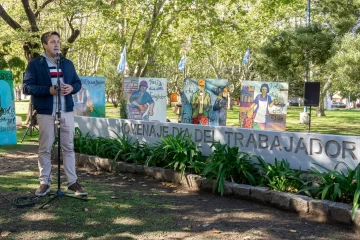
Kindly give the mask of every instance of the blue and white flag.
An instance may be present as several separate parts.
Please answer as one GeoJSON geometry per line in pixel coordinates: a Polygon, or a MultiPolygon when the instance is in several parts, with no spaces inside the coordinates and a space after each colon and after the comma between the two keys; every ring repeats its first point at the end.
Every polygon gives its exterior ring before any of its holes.
{"type": "Polygon", "coordinates": [[[247,63],[249,61],[250,55],[250,47],[248,47],[245,54],[244,58],[242,62],[243,65],[247,63]]]}
{"type": "Polygon", "coordinates": [[[120,60],[118,64],[117,69],[118,73],[120,73],[124,71],[126,63],[126,46],[124,46],[123,51],[122,51],[120,60]]]}
{"type": "Polygon", "coordinates": [[[181,59],[178,65],[178,69],[181,71],[184,71],[186,62],[186,56],[184,55],[181,59]]]}

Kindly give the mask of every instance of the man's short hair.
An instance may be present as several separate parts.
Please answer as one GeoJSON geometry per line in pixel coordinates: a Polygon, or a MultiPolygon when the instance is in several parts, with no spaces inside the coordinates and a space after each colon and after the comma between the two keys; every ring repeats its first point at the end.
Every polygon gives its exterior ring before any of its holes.
{"type": "Polygon", "coordinates": [[[205,85],[205,81],[206,83],[205,79],[202,79],[202,78],[198,80],[198,85],[206,86],[205,85]]]}
{"type": "Polygon", "coordinates": [[[48,31],[50,32],[46,32],[42,34],[41,39],[41,43],[44,44],[48,44],[49,37],[53,35],[57,35],[60,39],[60,34],[58,32],[54,31],[48,31]]]}

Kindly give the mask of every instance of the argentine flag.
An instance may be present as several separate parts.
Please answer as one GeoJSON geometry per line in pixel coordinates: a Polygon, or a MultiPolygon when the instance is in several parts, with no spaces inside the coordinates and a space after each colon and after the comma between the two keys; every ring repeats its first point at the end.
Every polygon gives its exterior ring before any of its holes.
{"type": "Polygon", "coordinates": [[[117,69],[118,73],[120,73],[124,71],[126,63],[126,46],[124,46],[123,51],[122,51],[120,60],[118,64],[117,69]]]}
{"type": "Polygon", "coordinates": [[[186,56],[184,55],[181,59],[178,65],[178,69],[181,71],[184,71],[185,67],[186,60],[186,56]]]}
{"type": "Polygon", "coordinates": [[[244,58],[242,62],[243,65],[247,63],[249,61],[250,55],[250,47],[248,47],[245,54],[244,58]]]}

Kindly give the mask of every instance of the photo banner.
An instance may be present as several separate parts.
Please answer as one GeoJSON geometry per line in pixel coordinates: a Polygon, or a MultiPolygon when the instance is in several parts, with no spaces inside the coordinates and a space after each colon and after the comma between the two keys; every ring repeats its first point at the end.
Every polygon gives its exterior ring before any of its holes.
{"type": "Polygon", "coordinates": [[[123,83],[123,94],[127,101],[127,111],[128,119],[142,120],[149,121],[153,121],[166,122],[166,115],[167,93],[167,78],[159,78],[125,77],[123,83]]]}
{"type": "Polygon", "coordinates": [[[105,79],[106,78],[102,77],[79,76],[82,83],[82,87],[77,94],[73,95],[74,105],[74,115],[77,116],[101,117],[105,117],[105,79]]]}
{"type": "Polygon", "coordinates": [[[286,131],[286,120],[288,96],[288,83],[280,82],[245,81],[242,81],[240,96],[240,108],[239,119],[240,127],[245,128],[251,128],[261,130],[269,130],[286,131]]]}
{"type": "Polygon", "coordinates": [[[226,126],[227,106],[229,96],[228,93],[228,79],[208,79],[200,78],[198,79],[185,79],[184,81],[182,97],[182,108],[181,123],[189,123],[203,125],[222,126],[226,126]]]}
{"type": "Polygon", "coordinates": [[[16,128],[15,100],[14,95],[14,90],[12,72],[8,71],[0,70],[0,145],[8,145],[17,143],[16,128]]]}

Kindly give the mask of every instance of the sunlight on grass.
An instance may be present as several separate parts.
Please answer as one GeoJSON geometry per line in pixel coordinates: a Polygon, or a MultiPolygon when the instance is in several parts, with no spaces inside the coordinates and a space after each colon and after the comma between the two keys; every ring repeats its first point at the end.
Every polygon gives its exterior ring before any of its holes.
{"type": "Polygon", "coordinates": [[[113,223],[115,224],[130,225],[139,225],[143,224],[143,221],[136,219],[127,217],[123,218],[124,217],[120,218],[117,218],[113,219],[113,223]]]}
{"type": "Polygon", "coordinates": [[[28,171],[20,171],[22,172],[17,172],[6,175],[1,175],[0,178],[0,188],[1,190],[6,192],[13,191],[27,191],[32,190],[38,187],[38,180],[37,178],[38,174],[34,172],[28,171]]]}
{"type": "MultiPolygon", "coordinates": [[[[97,204],[97,206],[102,207],[113,207],[115,202],[102,202],[99,204],[97,204]]],[[[132,205],[126,204],[120,204],[122,205],[117,204],[120,205],[117,207],[121,207],[123,209],[129,209],[133,207],[132,205]]]]}
{"type": "MultiPolygon", "coordinates": [[[[13,173],[9,175],[8,174],[6,178],[14,178],[16,179],[20,177],[33,177],[35,173],[37,176],[37,173],[33,171],[25,170],[26,171],[21,171],[13,173]]],[[[2,177],[4,176],[0,176],[0,178],[2,177]]]]}
{"type": "Polygon", "coordinates": [[[25,213],[21,218],[22,220],[31,221],[41,221],[46,220],[48,221],[57,219],[55,218],[57,217],[53,214],[44,212],[39,214],[38,212],[31,212],[29,213],[25,213]]]}
{"type": "Polygon", "coordinates": [[[91,219],[86,219],[86,220],[84,224],[90,226],[101,226],[102,224],[102,222],[100,221],[95,220],[91,219]]]}
{"type": "Polygon", "coordinates": [[[20,233],[22,234],[17,235],[17,239],[29,239],[29,236],[35,236],[33,235],[40,236],[46,236],[46,239],[50,239],[54,240],[59,239],[79,239],[84,238],[84,233],[78,233],[74,232],[66,234],[67,233],[61,233],[50,231],[42,231],[36,230],[36,233],[31,231],[24,231],[20,233]]]}

